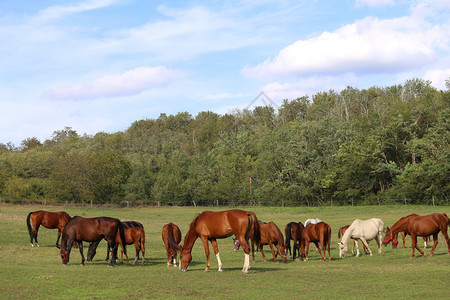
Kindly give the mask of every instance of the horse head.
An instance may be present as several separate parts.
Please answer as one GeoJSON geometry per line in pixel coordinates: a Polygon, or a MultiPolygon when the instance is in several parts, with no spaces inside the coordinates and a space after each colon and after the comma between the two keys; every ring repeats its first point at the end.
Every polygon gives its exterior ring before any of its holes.
{"type": "Polygon", "coordinates": [[[278,249],[278,253],[282,258],[283,262],[287,262],[287,252],[286,250],[288,245],[286,244],[282,244],[280,248],[278,249]]]}
{"type": "Polygon", "coordinates": [[[237,238],[233,238],[234,246],[234,251],[237,252],[239,250],[240,246],[240,244],[237,238]]]}
{"type": "MultiPolygon", "coordinates": [[[[385,247],[386,246],[393,240],[393,236],[391,228],[387,227],[386,230],[385,237],[382,243],[385,247]]],[[[394,247],[394,243],[393,243],[392,247],[395,248],[397,247],[398,241],[397,242],[397,243],[394,247]]]]}
{"type": "Polygon", "coordinates": [[[345,258],[345,256],[348,252],[348,249],[347,244],[342,243],[344,242],[340,242],[338,243],[339,247],[339,254],[340,258],[345,258]]]}
{"type": "Polygon", "coordinates": [[[184,249],[184,245],[180,246],[180,258],[179,269],[183,272],[185,272],[187,269],[192,259],[192,256],[189,250],[190,249],[184,249]]]}

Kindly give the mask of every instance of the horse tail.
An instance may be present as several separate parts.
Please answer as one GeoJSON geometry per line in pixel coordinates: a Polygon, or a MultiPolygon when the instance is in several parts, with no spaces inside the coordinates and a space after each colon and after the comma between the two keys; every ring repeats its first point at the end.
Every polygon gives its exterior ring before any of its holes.
{"type": "Polygon", "coordinates": [[[247,214],[247,215],[251,215],[253,219],[253,231],[251,235],[252,241],[253,239],[256,243],[257,245],[260,240],[260,232],[259,223],[255,213],[253,212],[248,211],[247,214]]]}
{"type": "Polygon", "coordinates": [[[30,212],[27,217],[27,226],[30,237],[31,238],[33,238],[34,235],[32,231],[31,220],[30,221],[31,217],[31,214],[32,216],[33,212],[30,212]]]}
{"type": "Polygon", "coordinates": [[[341,228],[339,228],[338,233],[338,237],[340,240],[342,233],[342,228],[343,230],[342,226],[341,228]]]}
{"type": "Polygon", "coordinates": [[[117,224],[121,240],[122,245],[121,245],[125,255],[127,255],[126,246],[126,241],[125,237],[124,230],[123,226],[120,220],[116,219],[115,220],[117,224]]]}
{"type": "Polygon", "coordinates": [[[176,242],[173,233],[174,228],[173,223],[169,223],[167,228],[168,232],[168,243],[170,248],[175,250],[176,251],[180,251],[180,247],[176,242]]]}
{"type": "Polygon", "coordinates": [[[290,248],[291,232],[292,223],[288,223],[286,226],[285,234],[286,234],[285,240],[285,244],[290,246],[288,247],[290,248]]]}
{"type": "Polygon", "coordinates": [[[447,221],[447,226],[450,226],[450,219],[447,215],[446,213],[442,213],[443,216],[446,217],[447,221]]]}

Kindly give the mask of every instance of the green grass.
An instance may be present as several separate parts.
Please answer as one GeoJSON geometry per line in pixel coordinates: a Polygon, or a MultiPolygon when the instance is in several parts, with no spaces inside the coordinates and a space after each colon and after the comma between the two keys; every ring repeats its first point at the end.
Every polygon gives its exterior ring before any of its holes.
{"type": "MultiPolygon", "coordinates": [[[[23,206],[0,205],[0,299],[48,299],[65,298],[102,299],[167,298],[171,299],[194,298],[219,298],[224,299],[238,298],[263,299],[275,297],[300,298],[418,298],[429,297],[441,299],[448,298],[447,288],[449,275],[450,260],[443,236],[439,235],[439,244],[433,257],[418,256],[410,261],[410,239],[407,240],[408,249],[384,247],[381,255],[355,257],[351,255],[344,259],[338,259],[337,229],[357,218],[381,217],[388,227],[401,217],[411,213],[426,214],[433,212],[450,212],[449,207],[407,206],[329,207],[301,207],[291,208],[269,207],[244,208],[255,212],[261,221],[274,221],[284,233],[285,224],[291,221],[304,221],[308,218],[320,218],[332,227],[332,261],[323,263],[316,251],[311,249],[308,262],[292,261],[276,264],[270,261],[263,263],[260,253],[255,253],[256,262],[252,264],[248,275],[241,274],[244,258],[243,252],[234,252],[231,238],[218,241],[224,272],[217,272],[217,261],[212,254],[210,272],[204,273],[206,261],[202,244],[198,239],[193,250],[193,259],[186,273],[166,266],[166,257],[161,235],[162,226],[171,221],[178,224],[184,236],[190,223],[197,213],[212,208],[102,208],[23,206]],[[89,217],[100,216],[110,216],[125,220],[135,220],[143,223],[146,231],[146,266],[119,263],[112,269],[104,260],[106,253],[106,242],[101,243],[93,262],[86,262],[86,266],[80,266],[81,259],[78,249],[73,249],[68,266],[63,268],[55,243],[58,231],[40,228],[38,238],[41,248],[32,248],[29,243],[29,237],[26,227],[26,217],[28,212],[40,209],[55,211],[66,210],[71,216],[78,215],[89,217]]],[[[134,246],[127,246],[130,260],[134,259],[134,246]]],[[[375,241],[370,243],[372,251],[377,254],[375,241]]]]}

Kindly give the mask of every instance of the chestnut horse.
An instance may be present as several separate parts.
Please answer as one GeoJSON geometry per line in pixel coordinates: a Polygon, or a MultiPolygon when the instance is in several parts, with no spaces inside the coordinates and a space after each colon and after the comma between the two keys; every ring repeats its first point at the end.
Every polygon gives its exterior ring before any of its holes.
{"type": "Polygon", "coordinates": [[[81,265],[84,265],[85,257],[84,259],[82,241],[91,242],[96,242],[104,238],[105,238],[110,246],[113,250],[110,266],[114,266],[116,261],[118,245],[116,243],[116,238],[118,231],[120,235],[120,242],[126,254],[126,249],[124,243],[125,239],[123,226],[120,220],[114,218],[106,217],[85,218],[80,216],[76,216],[68,221],[62,233],[61,246],[60,254],[65,267],[69,261],[71,249],[74,241],[78,242],[82,260],[81,265]]]}
{"type": "Polygon", "coordinates": [[[308,259],[309,245],[312,241],[315,244],[317,249],[322,257],[322,261],[326,261],[326,247],[328,244],[328,252],[329,260],[331,261],[330,247],[331,233],[331,228],[326,222],[320,222],[316,224],[311,223],[306,226],[302,232],[301,245],[301,260],[304,256],[306,262],[308,259]],[[306,253],[305,250],[305,245],[306,247],[306,253]]]}
{"type": "Polygon", "coordinates": [[[438,233],[442,232],[446,240],[448,248],[448,254],[450,254],[450,240],[447,231],[450,221],[448,217],[445,213],[442,214],[438,213],[434,213],[426,216],[412,215],[402,218],[395,223],[391,228],[387,227],[385,238],[382,242],[385,246],[392,241],[393,245],[397,246],[398,242],[398,233],[405,232],[411,236],[412,244],[412,251],[411,260],[415,255],[415,248],[424,256],[427,255],[417,246],[417,236],[425,237],[433,234],[434,244],[429,256],[432,256],[438,243],[438,233]]]}
{"type": "Polygon", "coordinates": [[[30,242],[32,247],[34,247],[33,239],[35,240],[37,248],[39,245],[37,240],[38,230],[41,225],[50,229],[58,228],[58,234],[56,243],[56,247],[59,248],[59,242],[60,236],[66,224],[70,217],[67,213],[63,211],[59,212],[50,212],[39,210],[40,211],[30,212],[27,217],[27,224],[28,230],[30,237],[30,242]]]}
{"type": "MultiPolygon", "coordinates": [[[[381,253],[382,234],[384,230],[384,224],[381,219],[377,218],[370,218],[372,219],[365,220],[355,219],[350,226],[345,232],[342,237],[342,239],[339,245],[339,256],[343,259],[348,251],[347,244],[349,239],[353,239],[356,243],[359,239],[365,247],[366,246],[369,252],[370,256],[372,256],[372,252],[368,245],[368,241],[375,239],[378,246],[378,253],[381,253]]],[[[360,254],[358,244],[357,242],[356,244],[357,252],[356,257],[359,257],[360,254]]]]}
{"type": "Polygon", "coordinates": [[[288,252],[295,261],[297,252],[298,252],[298,256],[300,256],[300,245],[301,235],[304,228],[303,224],[300,222],[291,222],[286,225],[285,230],[285,242],[288,252]],[[293,253],[291,253],[291,249],[290,242],[291,238],[294,242],[293,247],[293,253]]]}
{"type": "MultiPolygon", "coordinates": [[[[406,232],[402,231],[404,232],[400,232],[400,233],[402,237],[403,243],[403,247],[406,248],[406,232]]],[[[424,243],[424,248],[427,248],[427,245],[429,236],[423,237],[424,243]]],[[[414,213],[400,219],[411,217],[409,216],[418,216],[420,215],[414,213]]],[[[397,248],[397,242],[396,244],[392,243],[392,248],[397,248]]]]}
{"type": "Polygon", "coordinates": [[[252,247],[252,256],[253,262],[255,262],[254,249],[255,251],[254,245],[256,241],[264,261],[267,262],[263,249],[263,245],[269,245],[272,253],[272,258],[276,264],[277,262],[276,257],[279,253],[285,263],[287,259],[286,256],[286,247],[283,236],[280,230],[274,222],[265,223],[258,220],[259,224],[259,238],[258,242],[254,237],[254,229],[252,225],[251,241],[252,247]],[[273,245],[275,245],[277,249],[277,253],[274,252],[273,245]]]}
{"type": "Polygon", "coordinates": [[[247,273],[250,266],[250,262],[249,258],[250,248],[248,242],[250,235],[251,225],[254,224],[255,229],[254,239],[259,242],[259,224],[256,216],[253,212],[234,209],[220,212],[205,211],[200,214],[193,220],[187,233],[184,239],[184,243],[181,247],[180,256],[180,271],[186,271],[192,259],[191,251],[197,238],[200,238],[204,246],[207,262],[205,272],[209,271],[210,265],[210,255],[208,241],[210,241],[215,252],[219,267],[218,272],[222,271],[222,264],[220,258],[216,239],[220,239],[229,237],[234,234],[242,246],[244,253],[244,264],[242,272],[247,273]]]}
{"type": "Polygon", "coordinates": [[[163,226],[162,233],[162,239],[165,245],[167,256],[167,266],[169,267],[173,265],[175,268],[177,265],[177,254],[180,249],[179,243],[180,243],[182,237],[181,232],[178,226],[171,222],[163,226]]]}
{"type": "MultiPolygon", "coordinates": [[[[144,265],[145,257],[145,233],[143,225],[141,223],[134,221],[126,221],[121,223],[124,229],[125,243],[126,245],[130,245],[134,244],[136,252],[136,256],[133,264],[134,266],[139,258],[139,253],[142,252],[142,265],[144,265]]],[[[86,260],[91,262],[96,253],[96,249],[101,240],[99,240],[90,244],[86,260]]],[[[116,236],[116,244],[121,245],[121,262],[123,262],[123,258],[124,250],[122,246],[119,231],[116,236]]],[[[107,252],[106,261],[110,260],[109,259],[110,247],[107,243],[107,252]]],[[[125,252],[127,263],[129,263],[128,255],[125,252]]]]}

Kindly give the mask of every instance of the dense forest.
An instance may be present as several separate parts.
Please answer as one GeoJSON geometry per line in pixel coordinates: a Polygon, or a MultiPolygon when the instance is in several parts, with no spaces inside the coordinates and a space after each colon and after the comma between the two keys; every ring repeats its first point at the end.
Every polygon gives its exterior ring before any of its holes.
{"type": "Polygon", "coordinates": [[[42,142],[33,137],[23,140],[20,146],[0,143],[0,201],[14,203],[71,203],[87,205],[107,204],[128,205],[253,205],[298,206],[380,204],[398,202],[408,204],[448,204],[450,193],[450,134],[450,79],[446,81],[447,91],[439,91],[431,86],[431,82],[413,78],[400,85],[385,87],[373,87],[361,90],[349,87],[339,93],[331,91],[284,101],[278,108],[270,105],[259,106],[223,115],[208,111],[201,112],[195,117],[186,112],[171,115],[161,114],[159,118],[135,121],[125,132],[98,133],[94,136],[80,135],[69,127],[54,132],[51,138],[42,142]]]}

